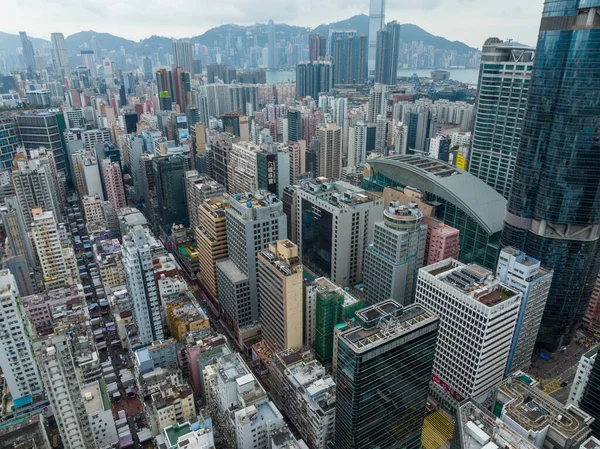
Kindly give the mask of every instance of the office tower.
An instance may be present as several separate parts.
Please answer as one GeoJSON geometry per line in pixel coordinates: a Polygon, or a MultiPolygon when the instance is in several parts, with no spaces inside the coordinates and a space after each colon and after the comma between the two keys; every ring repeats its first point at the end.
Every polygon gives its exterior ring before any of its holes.
{"type": "Polygon", "coordinates": [[[430,265],[441,261],[450,258],[458,260],[460,252],[460,231],[448,225],[443,222],[432,217],[423,216],[422,221],[427,227],[427,238],[424,259],[424,266],[430,265]]]}
{"type": "Polygon", "coordinates": [[[277,352],[289,349],[301,349],[303,345],[303,280],[302,267],[298,255],[298,246],[286,239],[270,243],[268,249],[261,251],[258,256],[257,274],[258,278],[258,297],[261,311],[262,335],[271,349],[277,352]]]}
{"type": "Polygon", "coordinates": [[[374,231],[372,244],[366,249],[363,273],[364,290],[366,302],[371,305],[392,298],[403,306],[413,303],[418,270],[423,267],[427,233],[427,227],[422,221],[423,214],[416,203],[409,203],[403,206],[398,202],[392,202],[385,209],[383,213],[383,220],[376,222],[374,231]]]}
{"type": "Polygon", "coordinates": [[[580,409],[589,414],[595,420],[590,426],[592,433],[596,438],[600,438],[600,363],[595,362],[591,370],[581,396],[580,405],[580,409]]]}
{"type": "Polygon", "coordinates": [[[531,365],[535,344],[551,284],[553,273],[549,270],[541,266],[539,261],[528,256],[523,252],[509,246],[501,250],[496,271],[497,278],[505,284],[522,293],[523,297],[513,340],[513,344],[506,368],[506,374],[527,370],[531,365]]]}
{"type": "Polygon", "coordinates": [[[199,223],[195,230],[195,238],[198,246],[200,269],[200,280],[204,286],[210,293],[209,299],[214,307],[215,311],[220,314],[219,308],[216,261],[228,258],[228,254],[226,224],[226,210],[229,206],[229,198],[221,194],[205,199],[199,206],[199,223]]]}
{"type": "Polygon", "coordinates": [[[17,125],[21,144],[28,150],[37,150],[42,146],[53,153],[54,163],[57,171],[67,173],[66,151],[61,140],[61,134],[64,130],[64,118],[62,114],[50,113],[39,113],[35,114],[25,114],[17,116],[17,125]],[[63,123],[58,123],[60,119],[63,123]]]}
{"type": "Polygon", "coordinates": [[[288,140],[292,142],[296,142],[302,139],[302,124],[301,111],[297,109],[287,109],[288,129],[288,140]]]}
{"type": "Polygon", "coordinates": [[[226,187],[226,191],[229,191],[228,170],[231,149],[234,141],[237,141],[234,135],[222,133],[215,137],[211,142],[212,172],[212,176],[216,182],[226,187]]]}
{"type": "Polygon", "coordinates": [[[193,74],[194,72],[193,61],[193,57],[191,44],[189,40],[181,39],[183,40],[173,40],[172,44],[173,46],[174,66],[182,68],[185,72],[193,74]]]}
{"type": "Polygon", "coordinates": [[[492,277],[492,272],[475,264],[465,265],[452,259],[447,260],[422,268],[418,275],[416,294],[416,303],[437,314],[440,320],[438,340],[432,378],[432,394],[443,403],[451,404],[470,398],[476,398],[487,392],[502,381],[513,344],[514,333],[522,300],[522,294],[492,277]]]}
{"type": "Polygon", "coordinates": [[[427,108],[408,112],[404,115],[403,122],[408,127],[407,140],[407,154],[424,153],[427,151],[428,147],[427,142],[429,141],[430,137],[436,135],[437,125],[437,117],[431,109],[427,108]]]}
{"type": "Polygon", "coordinates": [[[497,38],[488,38],[484,44],[482,51],[477,99],[477,105],[472,146],[470,154],[469,171],[492,187],[498,192],[508,199],[513,181],[515,164],[527,102],[535,53],[535,48],[511,42],[504,42],[497,38]]]}
{"type": "Polygon", "coordinates": [[[222,114],[220,118],[223,125],[223,131],[238,137],[240,137],[240,133],[239,114],[232,112],[227,112],[229,113],[222,114]]]}
{"type": "Polygon", "coordinates": [[[52,52],[52,56],[54,68],[58,75],[64,78],[69,72],[69,66],[67,53],[65,41],[64,37],[62,33],[51,33],[52,52]]]}
{"type": "Polygon", "coordinates": [[[199,174],[195,171],[188,171],[184,173],[186,196],[190,225],[190,229],[195,232],[200,223],[200,208],[206,199],[223,195],[225,192],[225,187],[215,181],[207,175],[203,174],[199,174]]]}
{"type": "Polygon", "coordinates": [[[387,300],[356,312],[356,326],[343,331],[338,335],[336,416],[335,423],[335,447],[341,449],[365,448],[369,447],[417,449],[421,447],[421,436],[431,375],[441,321],[434,313],[419,305],[404,307],[392,300],[387,300]],[[379,392],[385,392],[384,397],[378,397],[379,392]]]}
{"type": "Polygon", "coordinates": [[[13,163],[14,156],[16,155],[18,145],[16,124],[14,120],[3,116],[0,120],[0,168],[2,169],[11,168],[13,163]]]}
{"type": "Polygon", "coordinates": [[[256,155],[256,179],[258,190],[265,190],[276,194],[281,199],[283,195],[283,188],[291,184],[291,153],[290,149],[287,145],[281,144],[268,143],[261,145],[260,150],[256,155]]]}
{"type": "Polygon", "coordinates": [[[377,40],[377,32],[384,29],[385,19],[385,0],[370,0],[369,7],[369,31],[368,40],[369,38],[368,47],[368,74],[369,78],[374,78],[375,74],[376,62],[377,40]]]}
{"type": "Polygon", "coordinates": [[[0,365],[14,403],[15,408],[29,404],[33,396],[43,393],[42,385],[35,361],[32,355],[31,344],[29,339],[32,331],[29,327],[29,321],[25,318],[25,314],[15,280],[10,271],[3,269],[0,273],[0,301],[1,305],[0,316],[2,320],[0,339],[0,365]]]}
{"type": "Polygon", "coordinates": [[[315,62],[309,62],[299,63],[296,67],[296,99],[303,98],[309,96],[314,99],[318,99],[320,93],[325,93],[330,91],[333,86],[333,65],[331,61],[327,60],[323,60],[315,62]]]}
{"type": "Polygon", "coordinates": [[[315,34],[310,34],[309,39],[309,61],[313,62],[326,57],[326,43],[327,39],[326,36],[315,34]]]}
{"type": "Polygon", "coordinates": [[[31,212],[33,208],[40,208],[46,211],[52,211],[55,217],[60,220],[61,215],[57,193],[57,189],[53,179],[51,163],[51,157],[36,154],[36,152],[32,152],[30,159],[25,159],[24,155],[20,155],[16,160],[16,164],[11,175],[15,192],[23,218],[24,225],[29,228],[33,220],[31,212]]]}
{"type": "Polygon", "coordinates": [[[600,227],[600,160],[597,156],[599,141],[593,137],[594,132],[590,126],[598,120],[598,109],[587,106],[600,103],[600,92],[597,88],[598,73],[588,68],[600,65],[600,34],[599,19],[593,6],[598,4],[577,0],[571,0],[563,4],[559,11],[553,11],[553,1],[546,0],[533,69],[526,112],[520,139],[513,183],[508,203],[501,244],[524,250],[554,272],[553,280],[538,337],[538,346],[552,354],[569,343],[585,312],[598,272],[600,261],[598,246],[600,227]],[[577,26],[568,25],[577,22],[577,26]]]}
{"type": "Polygon", "coordinates": [[[184,174],[189,168],[189,158],[184,155],[166,155],[168,156],[154,157],[153,162],[154,178],[158,209],[159,226],[165,231],[170,230],[172,224],[183,224],[187,226],[188,222],[188,216],[187,205],[185,199],[185,185],[184,174]]]}
{"type": "Polygon", "coordinates": [[[397,80],[398,62],[400,47],[400,30],[401,26],[398,22],[394,21],[387,24],[385,29],[377,31],[377,43],[375,67],[375,82],[387,85],[395,85],[397,80]]]}
{"type": "Polygon", "coordinates": [[[229,258],[217,262],[217,276],[218,290],[222,311],[229,323],[234,323],[240,328],[256,321],[259,317],[259,308],[257,290],[257,258],[260,251],[267,249],[270,242],[285,239],[287,234],[286,219],[281,201],[274,195],[268,192],[261,191],[254,194],[241,194],[231,198],[230,207],[226,209],[226,226],[229,258]]]}
{"type": "Polygon", "coordinates": [[[106,128],[102,128],[98,129],[88,130],[81,133],[81,139],[83,142],[84,149],[88,151],[95,151],[98,144],[103,143],[111,143],[112,141],[110,129],[106,128]]]}
{"type": "Polygon", "coordinates": [[[333,43],[333,63],[335,67],[333,85],[365,84],[367,78],[367,48],[368,44],[367,37],[363,35],[358,36],[353,35],[343,38],[339,37],[333,43]]]}
{"type": "Polygon", "coordinates": [[[342,181],[330,182],[321,178],[309,181],[296,189],[294,193],[296,197],[297,237],[297,243],[301,252],[301,258],[304,268],[319,276],[325,276],[341,287],[351,286],[361,282],[363,278],[363,263],[364,253],[373,238],[374,223],[383,213],[383,200],[370,194],[366,191],[342,181]]]}
{"type": "Polygon", "coordinates": [[[250,192],[256,190],[258,185],[257,154],[261,151],[261,147],[252,143],[239,141],[238,143],[233,143],[229,153],[228,172],[228,192],[232,194],[243,192],[250,192]]]}
{"type": "Polygon", "coordinates": [[[66,449],[73,449],[95,447],[95,444],[91,427],[85,408],[84,401],[77,378],[76,368],[70,346],[70,337],[64,334],[56,334],[35,341],[33,347],[44,386],[47,393],[63,444],[66,449]]]}
{"type": "Polygon", "coordinates": [[[36,70],[35,55],[32,43],[30,41],[27,36],[26,32],[19,32],[23,54],[23,56],[25,67],[24,67],[30,79],[36,70]]]}
{"type": "Polygon", "coordinates": [[[105,158],[102,162],[102,169],[105,191],[106,189],[107,198],[115,211],[127,206],[127,204],[120,164],[116,162],[112,162],[109,158],[105,158]]]}
{"type": "Polygon", "coordinates": [[[174,67],[171,73],[172,85],[171,100],[179,106],[179,111],[184,111],[189,103],[191,103],[191,95],[190,72],[186,72],[180,67],[174,67]]]}
{"type": "Polygon", "coordinates": [[[138,330],[141,344],[148,345],[157,340],[162,340],[164,336],[160,300],[157,291],[154,273],[152,248],[159,244],[151,234],[149,230],[139,226],[134,226],[123,240],[123,263],[127,288],[133,307],[134,321],[138,330]]]}
{"type": "MultiPolygon", "coordinates": [[[[4,199],[5,205],[0,207],[0,214],[12,256],[23,256],[28,266],[28,270],[32,270],[36,267],[36,262],[30,239],[28,237],[28,232],[31,221],[28,223],[25,222],[24,215],[20,208],[20,204],[16,196],[11,196],[4,199]]],[[[22,295],[25,296],[26,292],[22,291],[22,295]]]]}
{"type": "Polygon", "coordinates": [[[276,53],[275,32],[275,28],[273,20],[268,20],[268,58],[267,65],[270,70],[276,68],[276,53]]]}
{"type": "Polygon", "coordinates": [[[318,133],[319,146],[318,167],[318,176],[327,178],[333,180],[338,180],[341,178],[342,160],[342,128],[333,123],[329,123],[319,128],[318,133]]]}
{"type": "Polygon", "coordinates": [[[32,210],[31,239],[35,248],[44,283],[46,290],[62,287],[66,287],[78,282],[77,268],[71,248],[63,248],[60,240],[59,231],[52,211],[44,211],[38,208],[32,210]]]}

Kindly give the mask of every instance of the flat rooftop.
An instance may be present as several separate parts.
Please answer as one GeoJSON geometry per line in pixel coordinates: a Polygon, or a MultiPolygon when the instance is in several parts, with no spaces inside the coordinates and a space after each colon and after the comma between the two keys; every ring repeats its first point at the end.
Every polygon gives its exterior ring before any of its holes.
{"type": "Polygon", "coordinates": [[[235,283],[244,281],[248,279],[247,275],[239,270],[239,268],[235,265],[231,259],[226,259],[217,262],[217,266],[235,283]]]}
{"type": "Polygon", "coordinates": [[[84,402],[85,409],[88,414],[96,413],[105,410],[104,406],[101,390],[98,383],[94,383],[85,386],[81,388],[81,392],[84,402]]]}

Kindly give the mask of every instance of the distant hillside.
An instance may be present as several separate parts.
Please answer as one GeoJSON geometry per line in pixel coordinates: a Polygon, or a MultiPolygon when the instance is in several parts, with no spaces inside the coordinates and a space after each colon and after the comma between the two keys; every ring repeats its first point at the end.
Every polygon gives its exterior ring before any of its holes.
{"type": "MultiPolygon", "coordinates": [[[[172,38],[155,35],[137,42],[107,33],[100,33],[93,31],[82,31],[66,37],[66,44],[69,55],[76,55],[83,48],[91,48],[95,46],[110,51],[120,51],[122,46],[128,54],[138,54],[158,52],[161,47],[164,52],[172,52],[172,38]]],[[[223,43],[229,35],[233,41],[241,38],[247,45],[253,45],[255,37],[259,46],[267,45],[268,33],[267,24],[256,24],[248,26],[242,26],[234,24],[227,24],[210,29],[201,35],[190,38],[191,42],[212,47],[216,43],[223,43]]],[[[275,24],[276,39],[289,39],[309,33],[315,33],[328,36],[330,29],[356,29],[358,34],[368,34],[368,15],[357,15],[342,21],[319,26],[314,29],[284,24],[275,24]]],[[[413,24],[402,24],[401,37],[402,42],[422,41],[426,45],[430,45],[442,50],[455,51],[460,54],[476,50],[459,41],[450,41],[442,37],[436,36],[413,24]]],[[[15,54],[21,45],[19,36],[0,32],[0,51],[9,54],[15,54]]],[[[35,48],[40,48],[51,43],[42,39],[30,38],[35,48]]]]}

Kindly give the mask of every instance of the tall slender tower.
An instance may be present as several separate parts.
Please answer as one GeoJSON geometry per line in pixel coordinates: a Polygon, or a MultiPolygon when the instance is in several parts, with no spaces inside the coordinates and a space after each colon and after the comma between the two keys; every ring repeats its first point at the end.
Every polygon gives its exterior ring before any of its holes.
{"type": "Polygon", "coordinates": [[[183,68],[184,71],[188,73],[194,73],[193,66],[193,59],[192,48],[189,40],[173,40],[173,45],[174,65],[183,68]]]}
{"type": "Polygon", "coordinates": [[[268,25],[268,68],[271,69],[275,68],[276,65],[275,60],[275,33],[274,24],[273,20],[269,20],[268,25]]]}
{"type": "Polygon", "coordinates": [[[63,77],[68,74],[68,59],[65,41],[64,37],[62,33],[51,33],[52,51],[52,57],[55,71],[63,77]]]}
{"type": "Polygon", "coordinates": [[[566,0],[557,11],[555,0],[546,0],[540,30],[526,112],[519,144],[512,189],[508,204],[501,244],[521,249],[550,269],[555,271],[537,342],[539,347],[552,353],[569,343],[586,310],[600,265],[598,242],[600,231],[600,135],[600,16],[598,12],[600,0],[566,0]]]}
{"type": "Polygon", "coordinates": [[[377,42],[375,68],[375,82],[388,85],[395,85],[396,83],[398,68],[398,60],[400,44],[400,32],[401,26],[396,20],[387,24],[385,29],[377,31],[377,42]]]}
{"type": "Polygon", "coordinates": [[[375,75],[375,67],[377,43],[377,32],[384,28],[385,18],[385,0],[370,0],[369,14],[368,61],[368,72],[369,78],[373,78],[375,75]]]}
{"type": "Polygon", "coordinates": [[[24,62],[27,73],[31,76],[33,72],[34,72],[36,68],[35,63],[35,55],[32,43],[28,38],[26,32],[19,32],[20,37],[22,46],[24,62]]]}
{"type": "Polygon", "coordinates": [[[507,199],[511,189],[517,152],[526,109],[535,52],[534,48],[510,42],[504,42],[497,38],[488,38],[483,46],[478,87],[477,110],[475,121],[472,149],[470,155],[469,171],[492,187],[507,199]]]}

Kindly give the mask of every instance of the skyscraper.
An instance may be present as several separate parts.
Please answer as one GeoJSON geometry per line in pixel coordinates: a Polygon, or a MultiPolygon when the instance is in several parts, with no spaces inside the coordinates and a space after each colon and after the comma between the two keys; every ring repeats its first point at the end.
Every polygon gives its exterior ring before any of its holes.
{"type": "Polygon", "coordinates": [[[470,156],[469,171],[508,199],[513,181],[515,163],[526,109],[535,52],[534,48],[510,42],[503,42],[497,38],[488,38],[483,47],[478,88],[477,107],[472,145],[470,156]]]}
{"type": "Polygon", "coordinates": [[[182,224],[187,225],[189,220],[186,201],[185,200],[185,185],[184,174],[189,168],[189,158],[184,155],[175,154],[166,156],[156,157],[153,160],[154,177],[158,208],[158,213],[159,225],[166,231],[170,230],[171,224],[182,224]]]}
{"type": "Polygon", "coordinates": [[[296,142],[302,139],[302,124],[301,111],[297,109],[287,109],[288,129],[288,141],[296,142]]]}
{"type": "Polygon", "coordinates": [[[414,305],[404,308],[393,300],[387,300],[356,312],[356,326],[341,332],[338,338],[337,365],[337,388],[335,434],[335,447],[341,449],[376,448],[396,448],[417,449],[421,447],[421,436],[437,340],[439,321],[437,316],[420,305],[414,305]]]}
{"type": "Polygon", "coordinates": [[[377,31],[377,42],[375,68],[375,82],[387,85],[395,85],[397,77],[399,52],[400,48],[400,25],[396,20],[387,24],[385,29],[377,31]]]}
{"type": "Polygon", "coordinates": [[[68,59],[65,41],[64,37],[62,33],[51,33],[52,51],[52,56],[54,68],[58,75],[65,77],[69,72],[69,68],[68,59]]]}
{"type": "Polygon", "coordinates": [[[15,121],[10,118],[4,117],[0,119],[0,169],[9,168],[12,166],[14,157],[16,153],[18,144],[17,135],[17,130],[15,121]]]}
{"type": "Polygon", "coordinates": [[[366,249],[363,273],[364,290],[366,302],[371,305],[392,298],[402,305],[407,305],[413,302],[418,270],[423,266],[427,234],[427,227],[422,221],[423,214],[415,202],[404,206],[398,202],[392,202],[384,211],[382,221],[376,222],[372,244],[366,249]]]}
{"type": "Polygon", "coordinates": [[[333,86],[333,65],[331,61],[325,60],[314,62],[301,63],[296,66],[296,98],[298,99],[309,96],[314,99],[318,99],[320,93],[326,93],[330,91],[333,86]]]}
{"type": "Polygon", "coordinates": [[[318,177],[325,177],[332,180],[338,180],[341,178],[342,162],[342,128],[333,123],[326,124],[318,129],[319,150],[318,171],[318,177]]]}
{"type": "Polygon", "coordinates": [[[25,69],[29,76],[31,77],[34,71],[36,70],[35,57],[33,46],[26,33],[22,31],[23,32],[19,32],[23,54],[25,69]]]}
{"type": "Polygon", "coordinates": [[[173,47],[174,65],[177,67],[181,67],[185,72],[193,74],[194,73],[193,60],[192,48],[191,44],[189,40],[181,39],[183,40],[172,40],[173,47]]]}
{"type": "Polygon", "coordinates": [[[13,401],[39,394],[43,391],[41,381],[35,361],[33,357],[29,337],[31,330],[20,300],[19,293],[14,277],[8,270],[0,270],[0,315],[1,319],[0,334],[0,366],[11,393],[13,401]]]}
{"type": "Polygon", "coordinates": [[[269,69],[277,68],[276,67],[275,50],[276,46],[275,39],[275,28],[273,20],[268,20],[268,58],[267,65],[269,69]]]}
{"type": "Polygon", "coordinates": [[[68,164],[65,157],[66,153],[61,136],[66,126],[64,122],[64,117],[62,114],[47,112],[41,112],[33,114],[28,113],[17,116],[17,123],[21,144],[28,150],[37,150],[41,147],[51,150],[54,160],[54,164],[57,171],[68,173],[68,164]]]}
{"type": "Polygon", "coordinates": [[[313,62],[318,60],[318,59],[326,57],[326,44],[327,40],[326,36],[315,34],[310,34],[309,39],[309,61],[313,62]]]}
{"type": "Polygon", "coordinates": [[[152,250],[159,244],[151,234],[149,230],[141,226],[135,226],[123,240],[123,263],[127,288],[133,307],[134,320],[138,330],[141,344],[148,345],[157,340],[163,340],[164,332],[161,314],[161,306],[154,274],[152,250]]]}
{"type": "Polygon", "coordinates": [[[368,40],[369,38],[368,53],[368,74],[369,78],[374,78],[375,76],[377,41],[377,33],[384,28],[385,20],[385,0],[370,0],[369,9],[369,33],[368,40]]]}
{"type": "Polygon", "coordinates": [[[599,1],[571,0],[562,2],[559,10],[555,10],[556,1],[546,0],[536,52],[527,106],[515,167],[515,174],[507,208],[501,243],[524,251],[555,272],[538,337],[538,346],[552,353],[569,343],[586,310],[598,272],[600,261],[598,242],[600,231],[600,159],[598,153],[600,146],[597,128],[600,113],[598,108],[589,106],[600,104],[600,90],[598,86],[600,59],[600,19],[594,6],[600,6],[599,1]]]}
{"type": "Polygon", "coordinates": [[[127,205],[120,164],[116,162],[112,162],[108,157],[102,161],[102,169],[104,184],[108,200],[116,212],[127,205]]]}
{"type": "Polygon", "coordinates": [[[334,54],[333,52],[334,72],[334,85],[353,84],[364,84],[367,79],[367,37],[363,35],[358,36],[354,35],[338,38],[333,42],[334,54]]]}

